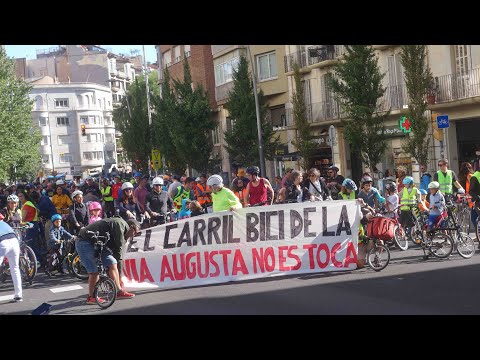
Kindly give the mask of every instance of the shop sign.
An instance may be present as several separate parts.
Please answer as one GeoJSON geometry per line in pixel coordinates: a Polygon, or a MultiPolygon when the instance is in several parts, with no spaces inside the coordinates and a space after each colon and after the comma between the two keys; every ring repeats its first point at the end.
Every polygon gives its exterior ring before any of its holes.
{"type": "MultiPolygon", "coordinates": [[[[398,126],[394,125],[392,126],[386,126],[385,129],[384,134],[386,137],[390,137],[405,136],[405,134],[398,126]]],[[[378,134],[382,133],[379,130],[378,134]]]]}

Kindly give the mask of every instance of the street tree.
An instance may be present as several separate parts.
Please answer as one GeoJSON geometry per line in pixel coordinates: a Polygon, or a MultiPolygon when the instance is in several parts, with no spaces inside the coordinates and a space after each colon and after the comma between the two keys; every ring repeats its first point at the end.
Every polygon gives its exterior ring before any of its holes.
{"type": "MultiPolygon", "coordinates": [[[[233,87],[229,94],[229,98],[224,107],[229,111],[229,116],[232,120],[232,128],[230,132],[224,132],[226,147],[231,159],[239,166],[259,165],[259,148],[256,111],[252,80],[248,68],[248,63],[245,57],[241,56],[239,61],[238,68],[233,70],[233,87]]],[[[271,160],[275,151],[279,144],[278,136],[275,136],[271,122],[266,118],[268,106],[261,90],[258,93],[258,99],[260,110],[260,114],[262,138],[265,158],[271,160]]]]}
{"type": "Polygon", "coordinates": [[[430,142],[430,137],[428,137],[429,119],[426,115],[427,103],[425,100],[433,82],[433,76],[427,62],[427,45],[403,45],[401,48],[400,59],[404,72],[406,87],[410,101],[409,102],[408,114],[411,124],[412,130],[409,136],[403,141],[402,147],[404,151],[414,157],[419,164],[426,164],[428,160],[428,150],[430,142]]]}
{"type": "Polygon", "coordinates": [[[33,102],[28,95],[31,88],[23,79],[17,79],[15,75],[14,61],[7,56],[4,50],[0,49],[0,155],[0,180],[3,181],[26,178],[31,179],[36,177],[38,171],[41,167],[41,157],[39,151],[41,137],[39,131],[36,127],[32,127],[32,114],[31,114],[33,102]]]}
{"type": "Polygon", "coordinates": [[[378,100],[383,96],[385,90],[382,86],[382,80],[385,75],[380,72],[377,58],[372,47],[368,45],[345,45],[346,52],[343,59],[333,66],[334,74],[330,79],[329,83],[334,93],[335,98],[339,101],[346,118],[342,120],[345,131],[345,136],[352,149],[358,151],[364,163],[373,171],[381,160],[387,147],[384,122],[391,111],[388,111],[382,115],[376,112],[378,100]]]}
{"type": "Polygon", "coordinates": [[[292,142],[296,147],[302,159],[302,167],[306,170],[314,166],[311,157],[317,146],[315,142],[312,140],[311,129],[307,116],[307,110],[305,102],[305,98],[304,89],[301,82],[300,68],[298,64],[294,62],[293,66],[294,74],[295,89],[292,96],[293,114],[295,124],[296,132],[295,140],[292,142]]]}
{"type": "MultiPolygon", "coordinates": [[[[121,133],[121,144],[128,158],[132,163],[136,163],[138,169],[146,170],[148,167],[148,159],[151,154],[152,147],[151,132],[149,124],[147,105],[147,98],[145,80],[144,75],[136,77],[134,82],[130,85],[125,96],[122,100],[120,106],[113,111],[113,117],[116,127],[121,133]]],[[[153,72],[149,74],[149,84],[157,84],[157,73],[153,72]]],[[[159,91],[157,86],[150,86],[150,97],[158,96],[159,91]]]]}

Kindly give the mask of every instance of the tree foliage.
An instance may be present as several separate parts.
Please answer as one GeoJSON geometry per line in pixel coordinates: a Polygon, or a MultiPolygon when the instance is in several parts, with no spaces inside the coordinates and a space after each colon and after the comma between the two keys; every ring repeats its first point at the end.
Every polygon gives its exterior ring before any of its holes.
{"type": "MultiPolygon", "coordinates": [[[[144,76],[138,76],[135,80],[129,87],[125,96],[122,100],[120,106],[113,111],[113,119],[117,128],[121,133],[121,143],[128,159],[134,163],[137,158],[141,161],[139,168],[143,170],[147,170],[149,156],[151,156],[152,145],[151,136],[151,130],[149,124],[147,104],[147,97],[145,80],[144,76]]],[[[153,98],[158,95],[157,76],[156,72],[149,73],[149,83],[150,97],[153,98]]]]}
{"type": "Polygon", "coordinates": [[[307,111],[305,101],[304,89],[301,82],[300,69],[298,63],[293,64],[295,86],[295,90],[292,97],[293,113],[295,123],[296,131],[295,141],[293,143],[297,148],[299,153],[302,158],[302,167],[306,170],[313,166],[311,156],[317,147],[316,143],[312,141],[311,132],[311,128],[307,118],[307,111]]]}
{"type": "Polygon", "coordinates": [[[40,134],[37,128],[32,126],[32,117],[31,113],[33,101],[29,99],[28,95],[31,88],[23,79],[17,79],[15,75],[14,61],[6,56],[5,51],[0,49],[0,154],[0,180],[3,181],[23,178],[32,179],[36,177],[38,171],[41,167],[41,160],[39,149],[41,138],[40,134]]]}
{"type": "Polygon", "coordinates": [[[384,122],[389,115],[389,111],[383,115],[376,113],[378,99],[382,97],[385,91],[382,85],[382,80],[385,75],[380,73],[377,58],[372,47],[365,45],[345,45],[346,52],[344,58],[334,66],[335,76],[330,79],[329,83],[335,94],[335,98],[339,101],[347,119],[342,121],[345,131],[345,136],[352,149],[359,151],[362,159],[372,171],[379,162],[380,162],[387,147],[386,142],[384,122]]]}
{"type": "Polygon", "coordinates": [[[184,174],[187,165],[201,172],[207,172],[210,168],[213,160],[210,159],[213,147],[211,132],[217,125],[211,111],[207,94],[202,85],[197,83],[192,89],[192,78],[188,62],[184,60],[184,73],[183,80],[173,79],[173,90],[170,83],[170,75],[167,68],[164,73],[164,81],[162,85],[162,98],[156,99],[155,104],[156,111],[155,120],[156,145],[165,156],[170,167],[175,173],[184,174]]]}
{"type": "MultiPolygon", "coordinates": [[[[248,63],[245,57],[241,55],[238,67],[233,73],[233,88],[229,93],[229,98],[225,105],[233,122],[232,128],[231,132],[224,132],[226,147],[231,159],[240,166],[259,165],[259,149],[257,123],[255,100],[253,89],[253,85],[248,68],[248,63]]],[[[271,123],[266,116],[268,107],[262,92],[260,89],[258,96],[260,111],[261,128],[264,154],[265,158],[270,160],[274,154],[275,150],[279,144],[278,136],[276,137],[271,123]]]]}
{"type": "Polygon", "coordinates": [[[425,100],[427,93],[430,88],[433,81],[433,76],[427,63],[427,45],[405,45],[401,47],[400,60],[404,70],[404,74],[407,91],[410,100],[409,104],[408,115],[412,125],[412,131],[409,137],[406,138],[402,145],[403,150],[412,156],[421,164],[426,164],[428,160],[428,150],[430,141],[430,137],[428,137],[429,119],[425,114],[427,109],[427,104],[425,100]]]}

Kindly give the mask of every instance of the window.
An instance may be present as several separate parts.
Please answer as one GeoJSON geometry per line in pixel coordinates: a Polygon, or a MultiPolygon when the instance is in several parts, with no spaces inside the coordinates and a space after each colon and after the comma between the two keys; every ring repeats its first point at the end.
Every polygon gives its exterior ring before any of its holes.
{"type": "Polygon", "coordinates": [[[217,65],[215,68],[215,82],[216,86],[218,86],[232,81],[233,70],[236,70],[238,66],[239,60],[238,56],[222,64],[217,65]]]}
{"type": "Polygon", "coordinates": [[[59,145],[68,144],[70,143],[70,136],[68,135],[58,135],[58,143],[59,145]]]}
{"type": "Polygon", "coordinates": [[[68,99],[55,99],[54,104],[55,104],[55,108],[67,108],[68,106],[68,99]]]}
{"type": "Polygon", "coordinates": [[[174,62],[175,63],[176,63],[180,61],[181,61],[180,50],[180,46],[175,46],[174,48],[173,46],[174,62]]]}
{"type": "Polygon", "coordinates": [[[190,45],[184,45],[184,56],[185,58],[191,56],[191,50],[190,45]]]}
{"type": "Polygon", "coordinates": [[[218,126],[213,130],[212,131],[212,136],[213,144],[218,144],[220,142],[219,139],[219,126],[218,126]]]}
{"type": "Polygon", "coordinates": [[[39,126],[47,126],[48,124],[48,118],[46,117],[40,117],[39,120],[39,126]]]}
{"type": "Polygon", "coordinates": [[[103,159],[103,152],[101,151],[94,151],[90,152],[83,152],[83,159],[86,160],[99,160],[103,159]]]}
{"type": "Polygon", "coordinates": [[[92,124],[97,124],[96,120],[96,116],[89,116],[89,123],[92,124]]]}
{"type": "Polygon", "coordinates": [[[106,117],[105,120],[105,125],[110,126],[112,125],[112,118],[108,117],[106,117]]]}
{"type": "Polygon", "coordinates": [[[257,67],[258,81],[262,81],[278,77],[277,76],[276,53],[274,52],[266,54],[260,55],[257,56],[257,67]]]}
{"type": "Polygon", "coordinates": [[[109,160],[114,160],[114,156],[113,151],[106,151],[106,158],[109,160]]]}
{"type": "Polygon", "coordinates": [[[48,164],[50,161],[50,155],[41,154],[43,155],[41,155],[42,159],[42,163],[44,164],[48,164]]]}
{"type": "Polygon", "coordinates": [[[114,139],[113,134],[108,133],[106,134],[105,135],[106,143],[113,143],[114,141],[114,139]]]}
{"type": "Polygon", "coordinates": [[[170,66],[171,64],[171,51],[169,50],[163,54],[163,60],[164,68],[166,68],[170,66]]]}
{"type": "Polygon", "coordinates": [[[57,122],[57,126],[69,126],[69,121],[68,117],[58,117],[56,118],[57,122]]]}
{"type": "Polygon", "coordinates": [[[73,162],[73,155],[71,154],[61,153],[60,156],[60,163],[68,163],[73,162]]]}
{"type": "Polygon", "coordinates": [[[42,136],[41,145],[49,145],[49,136],[42,136]]]}
{"type": "Polygon", "coordinates": [[[80,123],[83,124],[89,124],[89,121],[87,116],[81,116],[80,119],[80,123]]]}

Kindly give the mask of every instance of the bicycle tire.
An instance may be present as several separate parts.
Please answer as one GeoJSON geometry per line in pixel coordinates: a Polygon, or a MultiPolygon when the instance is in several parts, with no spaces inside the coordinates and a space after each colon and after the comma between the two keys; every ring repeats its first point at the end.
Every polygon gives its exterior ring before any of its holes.
{"type": "Polygon", "coordinates": [[[368,251],[367,256],[367,261],[369,265],[373,270],[377,272],[382,270],[389,264],[390,258],[390,252],[387,246],[380,244],[376,244],[373,248],[368,251]],[[380,256],[384,256],[386,259],[380,259],[380,256]]]}
{"type": "Polygon", "coordinates": [[[402,226],[400,225],[395,225],[394,230],[394,239],[395,243],[402,251],[406,251],[409,247],[407,238],[404,230],[402,226]]]}
{"type": "Polygon", "coordinates": [[[94,293],[93,295],[95,299],[98,306],[103,309],[107,309],[108,307],[112,306],[116,299],[117,290],[114,281],[108,277],[102,275],[99,280],[96,284],[94,289],[94,293]],[[100,298],[104,300],[103,302],[98,301],[100,298]]]}
{"type": "Polygon", "coordinates": [[[9,276],[9,265],[4,259],[4,261],[0,266],[0,281],[4,284],[9,276]]]}
{"type": "Polygon", "coordinates": [[[22,273],[23,279],[31,285],[36,275],[38,270],[37,265],[37,259],[35,254],[31,247],[26,245],[21,249],[20,256],[20,269],[22,273]]]}
{"type": "Polygon", "coordinates": [[[436,233],[431,240],[431,245],[429,249],[430,251],[435,257],[443,259],[449,257],[452,252],[454,247],[454,243],[453,239],[449,236],[445,234],[441,233],[436,233]],[[443,250],[440,253],[439,250],[443,250]]]}
{"type": "Polygon", "coordinates": [[[81,280],[87,280],[88,278],[88,273],[84,266],[81,263],[79,254],[75,251],[72,257],[72,260],[70,264],[70,270],[73,275],[77,278],[81,280]]]}
{"type": "Polygon", "coordinates": [[[457,253],[463,258],[467,259],[472,257],[475,253],[475,243],[472,237],[471,238],[468,234],[461,232],[456,234],[456,243],[457,253]]]}

